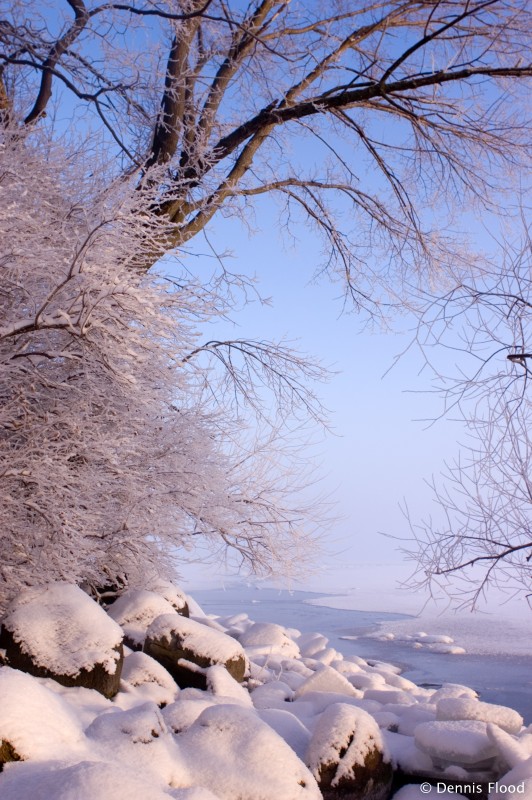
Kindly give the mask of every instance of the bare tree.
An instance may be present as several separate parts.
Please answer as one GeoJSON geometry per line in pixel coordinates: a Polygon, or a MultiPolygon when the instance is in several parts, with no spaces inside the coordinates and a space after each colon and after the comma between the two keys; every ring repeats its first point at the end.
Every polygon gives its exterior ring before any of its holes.
{"type": "Polygon", "coordinates": [[[466,422],[468,441],[458,461],[450,467],[440,483],[433,483],[434,497],[439,510],[435,520],[410,524],[415,540],[406,549],[417,565],[413,583],[429,587],[436,585],[443,589],[461,606],[474,608],[493,585],[514,596],[532,597],[532,417],[530,370],[532,355],[532,243],[525,213],[521,210],[523,238],[504,241],[493,261],[486,260],[482,271],[469,282],[455,287],[443,297],[430,298],[416,338],[429,364],[434,365],[434,347],[452,347],[459,365],[458,376],[439,372],[436,387],[445,396],[445,413],[466,422]]]}

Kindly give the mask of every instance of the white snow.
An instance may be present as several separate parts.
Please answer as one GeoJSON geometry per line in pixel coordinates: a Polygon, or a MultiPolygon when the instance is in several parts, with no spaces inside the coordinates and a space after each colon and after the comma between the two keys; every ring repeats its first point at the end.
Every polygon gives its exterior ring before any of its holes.
{"type": "Polygon", "coordinates": [[[340,693],[354,697],[361,697],[362,695],[358,690],[354,688],[346,678],[331,667],[320,663],[318,669],[300,685],[295,694],[296,697],[300,697],[309,692],[325,692],[340,693]]]}
{"type": "MultiPolygon", "coordinates": [[[[168,728],[174,733],[179,733],[185,730],[191,726],[206,708],[210,707],[216,703],[212,695],[202,692],[202,698],[194,694],[189,694],[189,689],[183,691],[180,695],[179,701],[171,704],[162,709],[162,716],[168,728]]],[[[195,693],[196,689],[191,691],[195,693]]]]}
{"type": "Polygon", "coordinates": [[[160,595],[177,611],[181,611],[188,605],[188,599],[185,593],[169,581],[167,581],[157,578],[150,582],[148,582],[145,588],[150,591],[160,595]]]}
{"type": "Polygon", "coordinates": [[[252,690],[251,697],[253,704],[256,708],[284,708],[287,701],[291,701],[294,697],[294,693],[289,685],[283,681],[271,681],[252,690]]]}
{"type": "Polygon", "coordinates": [[[487,733],[488,737],[495,747],[502,761],[508,765],[508,767],[513,768],[530,759],[530,752],[526,746],[518,739],[502,729],[497,724],[489,723],[487,726],[487,733]]]}
{"type": "Polygon", "coordinates": [[[125,711],[117,709],[105,713],[96,718],[86,730],[86,736],[91,740],[93,753],[102,761],[108,760],[111,753],[113,762],[121,764],[145,778],[150,778],[155,785],[162,782],[166,785],[176,787],[192,785],[194,783],[189,763],[182,753],[174,736],[168,729],[161,712],[154,703],[148,702],[125,711]]]}
{"type": "MultiPolygon", "coordinates": [[[[329,646],[325,636],[267,623],[253,623],[245,613],[222,618],[204,615],[192,598],[187,598],[198,619],[189,620],[173,612],[160,615],[150,622],[150,633],[171,638],[174,628],[187,646],[204,654],[215,665],[204,669],[208,689],[180,689],[162,666],[143,652],[126,652],[120,690],[112,702],[90,689],[64,687],[50,679],[38,679],[5,666],[0,668],[0,739],[9,742],[26,761],[8,764],[0,776],[0,797],[4,800],[165,800],[318,800],[321,796],[314,777],[323,761],[330,758],[338,764],[336,783],[376,745],[382,747],[393,765],[411,774],[471,782],[473,776],[499,781],[498,799],[513,781],[524,781],[526,800],[532,800],[532,728],[522,728],[522,717],[513,709],[478,700],[475,690],[459,684],[445,684],[439,689],[422,688],[401,676],[399,666],[353,655],[346,658],[329,646]],[[236,655],[254,655],[248,680],[239,685],[221,665],[236,655]]],[[[74,591],[76,613],[64,622],[66,633],[54,634],[60,608],[72,593],[57,583],[44,592],[46,605],[36,596],[20,608],[44,608],[37,618],[48,635],[60,642],[71,665],[69,630],[75,653],[82,649],[80,633],[95,616],[98,628],[87,637],[94,655],[94,639],[100,641],[100,653],[112,642],[120,641],[121,629],[89,598],[74,591]],[[102,614],[115,635],[101,645],[102,614]]],[[[141,610],[139,617],[110,609],[127,626],[132,623],[144,628],[154,608],[166,608],[167,600],[150,592],[138,592],[123,600],[123,608],[141,610]]],[[[413,633],[428,646],[452,647],[443,634],[420,631],[419,621],[413,633]]],[[[400,800],[420,800],[420,788],[407,786],[395,795],[400,800]]],[[[184,593],[165,588],[166,597],[181,598],[184,593]]],[[[30,624],[30,638],[41,640],[30,624]]]]}
{"type": "Polygon", "coordinates": [[[223,697],[227,703],[233,703],[247,707],[252,707],[253,703],[249,692],[229,674],[227,670],[221,665],[213,665],[205,670],[208,690],[217,698],[223,697]]]}
{"type": "Polygon", "coordinates": [[[268,708],[258,710],[258,716],[282,737],[289,745],[303,762],[306,756],[311,736],[310,732],[306,726],[293,714],[289,710],[268,708]]]}
{"type": "Polygon", "coordinates": [[[117,650],[123,638],[122,630],[87,594],[77,587],[63,582],[55,582],[44,587],[27,589],[18,595],[6,612],[3,623],[35,663],[59,675],[77,676],[82,669],[91,670],[95,664],[102,664],[109,674],[115,674],[119,654],[117,650]]]}
{"type": "MultiPolygon", "coordinates": [[[[73,800],[130,800],[135,797],[144,800],[168,800],[179,795],[169,793],[149,779],[145,781],[139,776],[134,775],[124,766],[112,763],[83,761],[71,766],[58,765],[51,768],[50,766],[31,762],[8,766],[1,778],[1,800],[73,800]]],[[[190,795],[190,800],[212,800],[212,796],[203,798],[199,795],[197,799],[190,795]]],[[[183,800],[188,800],[187,795],[182,795],[183,800]]]]}

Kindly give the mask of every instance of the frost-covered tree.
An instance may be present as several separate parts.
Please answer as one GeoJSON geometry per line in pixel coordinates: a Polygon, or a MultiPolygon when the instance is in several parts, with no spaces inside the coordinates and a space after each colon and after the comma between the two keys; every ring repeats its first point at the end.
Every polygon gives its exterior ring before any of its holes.
{"type": "MultiPolygon", "coordinates": [[[[135,584],[150,572],[171,574],[173,566],[199,537],[216,549],[230,548],[259,572],[288,567],[304,559],[303,505],[287,504],[288,484],[282,470],[282,443],[275,463],[272,429],[266,443],[241,430],[244,421],[230,413],[215,375],[195,366],[195,357],[200,351],[196,327],[225,308],[215,286],[201,285],[184,275],[180,281],[138,271],[136,263],[168,236],[168,224],[148,209],[153,205],[152,182],[118,181],[106,183],[81,170],[77,158],[38,136],[24,137],[5,129],[0,146],[0,265],[0,446],[1,524],[0,600],[21,586],[55,578],[101,584],[120,575],[135,584]],[[216,405],[209,401],[205,387],[218,388],[216,405]]],[[[309,405],[313,398],[302,389],[302,380],[315,369],[288,350],[269,345],[261,357],[255,351],[250,369],[264,368],[266,381],[276,362],[283,375],[270,387],[285,410],[303,400],[309,405]]],[[[234,391],[240,378],[235,360],[234,391]]]]}
{"type": "MultiPolygon", "coordinates": [[[[5,130],[5,155],[21,161],[5,173],[4,225],[22,222],[2,262],[6,326],[2,320],[5,409],[2,450],[6,455],[6,503],[12,500],[19,531],[31,521],[37,539],[4,568],[35,576],[46,536],[62,539],[66,565],[71,555],[85,564],[75,574],[101,575],[107,554],[139,548],[154,557],[165,534],[164,515],[179,514],[177,530],[214,535],[260,567],[285,554],[301,515],[289,512],[258,464],[276,423],[257,446],[239,436],[242,416],[230,416],[224,406],[236,392],[264,421],[265,395],[278,400],[281,416],[297,407],[313,412],[314,400],[304,386],[317,370],[286,349],[244,339],[231,342],[193,340],[190,328],[222,310],[239,279],[221,269],[212,284],[178,273],[172,287],[150,271],[162,258],[206,231],[215,214],[237,214],[247,221],[257,199],[266,194],[279,199],[281,224],[292,232],[304,221],[324,237],[321,267],[340,283],[354,305],[378,316],[388,306],[415,307],[420,289],[465,274],[472,264],[459,223],[483,211],[503,210],[513,176],[526,164],[529,150],[525,81],[532,73],[527,56],[532,26],[528,0],[309,0],[181,0],[106,2],[89,0],[9,1],[0,17],[0,112],[5,130]],[[47,465],[47,449],[60,452],[61,468],[40,471],[40,484],[28,480],[29,462],[47,465]],[[192,483],[218,493],[207,517],[192,483]],[[215,392],[204,357],[224,367],[215,392]],[[183,492],[175,506],[161,504],[172,492],[183,492]],[[58,170],[57,143],[62,138],[64,167],[58,170]],[[88,519],[106,519],[89,534],[88,519]],[[84,526],[65,521],[84,512],[84,526]],[[140,536],[130,535],[136,518],[140,536]],[[89,553],[92,540],[99,555],[89,553]]],[[[29,540],[10,533],[12,544],[29,540]]]]}
{"type": "MultiPolygon", "coordinates": [[[[283,226],[305,220],[325,237],[322,265],[341,281],[355,303],[374,312],[383,300],[405,302],[404,281],[418,281],[415,275],[464,257],[453,212],[501,205],[497,192],[508,188],[508,172],[525,164],[529,145],[524,80],[532,75],[529,57],[531,10],[528,0],[386,0],[377,3],[366,0],[170,0],[120,3],[91,0],[42,0],[30,4],[11,0],[0,24],[3,107],[27,127],[49,122],[59,130],[66,122],[100,127],[117,153],[116,168],[126,175],[159,165],[156,212],[172,223],[171,242],[180,247],[203,230],[217,212],[247,214],[255,199],[267,193],[279,199],[283,226]],[[454,223],[455,235],[450,238],[447,226],[454,223]]],[[[145,256],[148,268],[168,247],[168,237],[145,256]]]]}

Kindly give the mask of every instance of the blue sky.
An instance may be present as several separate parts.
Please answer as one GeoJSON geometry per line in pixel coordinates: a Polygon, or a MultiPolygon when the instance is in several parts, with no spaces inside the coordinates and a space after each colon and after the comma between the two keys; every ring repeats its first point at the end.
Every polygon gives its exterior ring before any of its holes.
{"type": "MultiPolygon", "coordinates": [[[[331,492],[338,518],[325,540],[325,559],[320,558],[320,567],[328,567],[322,582],[314,576],[306,585],[316,588],[330,586],[336,580],[346,583],[345,564],[402,564],[403,558],[394,542],[379,534],[409,535],[400,505],[406,499],[414,519],[436,512],[430,492],[424,481],[441,472],[445,460],[452,461],[458,450],[457,440],[462,432],[458,424],[444,419],[431,426],[421,420],[437,417],[443,408],[441,399],[429,393],[431,386],[429,372],[419,373],[423,364],[419,354],[410,351],[389,371],[394,359],[410,342],[415,319],[407,317],[397,320],[394,332],[368,331],[359,316],[346,310],[340,285],[333,285],[325,275],[315,282],[311,279],[319,263],[321,243],[308,234],[295,244],[284,242],[272,207],[266,202],[257,218],[263,228],[251,236],[237,220],[218,220],[209,231],[209,242],[219,250],[232,250],[226,265],[233,271],[257,276],[261,296],[271,298],[271,305],[251,304],[234,314],[234,326],[224,323],[207,335],[291,340],[302,351],[317,357],[335,373],[329,383],[318,387],[335,432],[309,451],[309,459],[321,459],[322,482],[317,491],[331,492]]],[[[185,262],[197,276],[212,269],[212,255],[205,240],[194,241],[195,252],[185,262]]],[[[184,570],[193,582],[216,582],[221,574],[212,566],[184,570]]]]}

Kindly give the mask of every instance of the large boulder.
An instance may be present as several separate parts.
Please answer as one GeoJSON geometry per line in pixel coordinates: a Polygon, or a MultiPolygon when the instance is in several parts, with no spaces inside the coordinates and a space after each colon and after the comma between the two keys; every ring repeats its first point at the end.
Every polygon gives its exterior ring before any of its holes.
{"type": "Polygon", "coordinates": [[[416,746],[423,752],[429,755],[437,768],[444,769],[450,766],[457,765],[473,770],[490,769],[493,765],[497,750],[494,744],[487,734],[487,724],[479,720],[450,720],[425,722],[418,725],[415,730],[414,735],[416,746]]]}
{"type": "Polygon", "coordinates": [[[203,711],[194,723],[182,733],[176,736],[176,740],[196,778],[198,784],[211,790],[222,800],[301,800],[322,800],[314,777],[288,744],[268,725],[259,718],[253,710],[231,705],[215,705],[203,711]]]}
{"type": "Polygon", "coordinates": [[[183,617],[177,614],[165,614],[155,619],[148,629],[143,650],[167,669],[180,687],[194,687],[206,690],[208,685],[205,669],[215,665],[222,665],[236,681],[242,682],[248,671],[248,662],[242,646],[231,637],[194,620],[183,617]]]}
{"type": "Polygon", "coordinates": [[[476,720],[487,723],[494,723],[507,733],[518,734],[524,724],[523,717],[515,710],[507,707],[484,702],[468,697],[459,698],[445,698],[440,700],[437,705],[437,720],[442,721],[465,720],[476,720]]]}
{"type": "Polygon", "coordinates": [[[13,668],[37,677],[50,678],[65,686],[94,689],[110,699],[118,692],[123,659],[122,630],[80,587],[58,581],[45,587],[27,589],[16,597],[9,607],[3,620],[0,635],[0,647],[5,649],[7,663],[13,668]]]}
{"type": "Polygon", "coordinates": [[[307,763],[316,779],[325,800],[383,800],[389,796],[392,779],[392,767],[387,756],[379,728],[375,720],[366,712],[360,708],[342,703],[331,704],[321,715],[312,736],[307,754],[307,763]]]}

